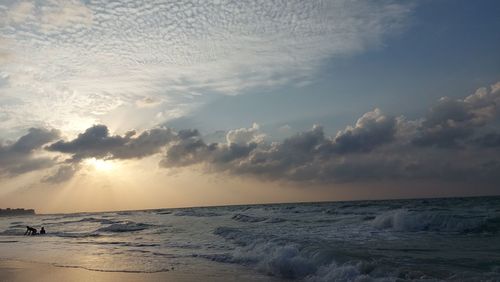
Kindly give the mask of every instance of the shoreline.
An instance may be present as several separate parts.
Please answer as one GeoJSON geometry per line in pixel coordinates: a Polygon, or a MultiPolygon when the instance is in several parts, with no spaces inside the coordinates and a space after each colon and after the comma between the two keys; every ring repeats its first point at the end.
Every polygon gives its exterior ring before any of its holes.
{"type": "Polygon", "coordinates": [[[77,282],[82,281],[146,281],[189,281],[197,278],[193,275],[187,275],[172,271],[149,273],[127,272],[114,272],[91,270],[80,267],[59,266],[49,263],[33,262],[11,259],[0,259],[0,281],[10,281],[14,282],[21,281],[73,281],[77,282]]]}
{"type": "MultiPolygon", "coordinates": [[[[125,282],[142,281],[146,282],[161,281],[178,281],[182,282],[186,281],[262,281],[262,277],[251,275],[245,271],[238,272],[239,267],[235,267],[235,271],[204,273],[172,270],[157,272],[134,272],[93,270],[77,266],[59,266],[54,264],[41,262],[24,261],[15,259],[0,258],[0,281],[5,282],[37,281],[46,282],[58,281],[77,282],[91,281],[116,282],[125,282]]],[[[272,277],[267,277],[269,281],[279,281],[272,277]]]]}

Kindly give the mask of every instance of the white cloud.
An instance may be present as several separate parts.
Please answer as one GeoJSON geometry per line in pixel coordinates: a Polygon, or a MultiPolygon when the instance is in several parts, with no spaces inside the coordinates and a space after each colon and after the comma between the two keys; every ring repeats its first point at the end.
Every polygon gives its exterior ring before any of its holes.
{"type": "MultiPolygon", "coordinates": [[[[159,96],[182,97],[187,93],[217,92],[233,96],[249,89],[274,86],[291,82],[298,84],[309,82],[323,62],[329,58],[355,54],[378,45],[389,35],[399,31],[404,25],[411,8],[406,3],[335,0],[329,1],[222,1],[218,4],[208,1],[130,1],[113,2],[96,0],[87,2],[50,0],[37,2],[17,2],[7,6],[0,6],[0,18],[8,19],[1,22],[0,37],[11,42],[0,54],[9,54],[9,59],[2,64],[2,70],[9,75],[10,86],[2,89],[6,95],[20,100],[16,106],[0,104],[1,111],[9,113],[17,126],[29,126],[28,122],[43,121],[58,127],[69,120],[80,120],[86,127],[122,104],[132,104],[146,96],[159,101],[159,96]]],[[[170,103],[162,111],[171,113],[177,106],[170,103]]]]}
{"type": "Polygon", "coordinates": [[[42,2],[24,1],[14,2],[7,7],[3,5],[3,24],[15,26],[24,25],[24,26],[31,25],[36,29],[41,29],[45,31],[56,28],[79,24],[84,24],[88,25],[92,23],[92,12],[85,4],[77,0],[64,0],[47,0],[42,2]]]}
{"type": "Polygon", "coordinates": [[[55,0],[46,1],[48,5],[41,7],[41,20],[44,28],[49,29],[63,27],[80,24],[88,25],[92,25],[92,11],[82,3],[79,1],[55,0]]]}
{"type": "Polygon", "coordinates": [[[6,19],[15,23],[19,23],[24,21],[33,15],[34,5],[32,2],[19,2],[11,7],[7,17],[6,18],[6,19]]]}
{"type": "Polygon", "coordinates": [[[228,144],[247,145],[250,143],[261,143],[264,139],[265,135],[259,131],[260,127],[257,123],[253,123],[252,128],[243,128],[231,130],[226,134],[226,140],[228,144]]]}

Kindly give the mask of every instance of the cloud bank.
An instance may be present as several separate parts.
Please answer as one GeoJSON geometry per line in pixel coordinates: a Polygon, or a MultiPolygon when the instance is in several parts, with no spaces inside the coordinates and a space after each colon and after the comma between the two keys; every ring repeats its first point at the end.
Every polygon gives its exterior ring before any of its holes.
{"type": "Polygon", "coordinates": [[[92,158],[111,160],[138,159],[154,155],[162,156],[158,166],[165,168],[200,166],[210,173],[224,173],[267,180],[321,183],[356,182],[379,180],[414,180],[485,183],[500,183],[500,135],[499,126],[500,82],[490,87],[478,89],[475,93],[463,99],[442,98],[420,119],[408,121],[405,117],[388,116],[378,109],[365,113],[352,126],[348,126],[333,136],[327,136],[321,126],[315,126],[310,130],[298,133],[279,142],[268,142],[256,123],[250,128],[241,128],[227,132],[225,142],[215,143],[206,143],[197,129],[176,130],[160,127],[138,133],[132,130],[122,135],[111,135],[106,125],[96,125],[89,128],[72,140],[55,140],[59,135],[56,130],[33,129],[14,143],[3,145],[0,149],[2,171],[12,175],[56,165],[48,159],[34,158],[32,153],[42,147],[47,151],[62,154],[66,159],[53,176],[47,176],[43,181],[54,182],[67,180],[76,172],[83,159],[92,158]]]}

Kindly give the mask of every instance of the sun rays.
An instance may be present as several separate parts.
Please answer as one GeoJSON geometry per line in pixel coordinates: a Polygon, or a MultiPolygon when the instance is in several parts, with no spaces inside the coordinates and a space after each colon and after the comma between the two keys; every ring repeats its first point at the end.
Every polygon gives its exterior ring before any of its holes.
{"type": "Polygon", "coordinates": [[[92,158],[85,160],[85,164],[86,164],[91,167],[98,171],[103,172],[108,172],[112,171],[116,169],[116,165],[113,161],[100,159],[92,158]]]}

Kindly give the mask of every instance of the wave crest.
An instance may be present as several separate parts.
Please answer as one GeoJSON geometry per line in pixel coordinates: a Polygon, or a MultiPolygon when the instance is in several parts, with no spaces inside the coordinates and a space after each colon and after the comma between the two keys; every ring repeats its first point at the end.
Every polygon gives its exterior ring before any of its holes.
{"type": "Polygon", "coordinates": [[[206,211],[188,210],[182,210],[177,212],[173,215],[178,216],[184,216],[203,217],[207,217],[220,216],[221,214],[213,212],[206,211]]]}
{"type": "Polygon", "coordinates": [[[152,225],[141,223],[130,222],[126,222],[124,223],[118,223],[109,225],[109,226],[97,229],[96,232],[111,232],[115,233],[124,232],[131,232],[143,230],[147,229],[152,225]]]}
{"type": "Polygon", "coordinates": [[[264,221],[268,219],[267,217],[261,217],[251,216],[243,214],[234,214],[236,215],[232,216],[232,219],[241,222],[252,222],[250,223],[256,222],[260,222],[264,221]]]}
{"type": "Polygon", "coordinates": [[[492,218],[488,218],[479,216],[462,216],[453,214],[433,212],[419,212],[409,211],[405,209],[399,209],[392,211],[386,212],[375,217],[372,222],[373,226],[380,229],[389,229],[397,231],[413,232],[424,231],[453,232],[474,233],[491,232],[495,233],[499,231],[500,225],[500,218],[496,217],[492,218]]]}

